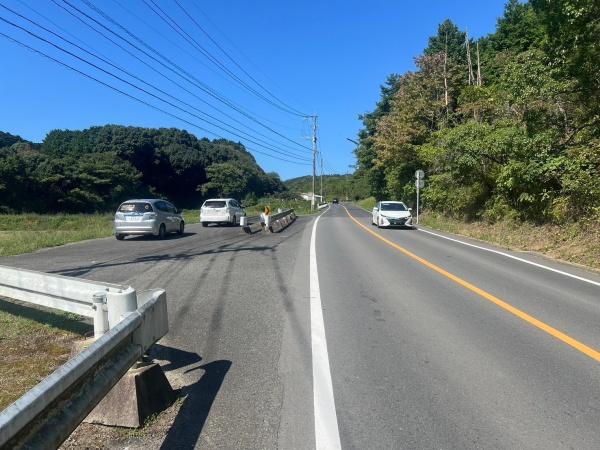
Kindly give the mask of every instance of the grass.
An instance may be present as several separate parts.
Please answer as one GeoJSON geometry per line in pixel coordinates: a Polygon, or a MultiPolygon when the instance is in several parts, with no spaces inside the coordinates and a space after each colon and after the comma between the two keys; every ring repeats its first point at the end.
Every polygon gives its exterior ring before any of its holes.
{"type": "MultiPolygon", "coordinates": [[[[44,248],[58,246],[73,242],[111,236],[113,232],[114,213],[105,213],[102,214],[0,214],[0,257],[32,252],[44,248]]],[[[199,223],[199,210],[184,210],[183,214],[186,224],[199,223]]]]}
{"type": "Polygon", "coordinates": [[[373,197],[368,197],[368,198],[361,200],[357,201],[356,204],[361,207],[369,211],[373,209],[377,202],[375,198],[373,197]]]}
{"type": "Polygon", "coordinates": [[[271,213],[276,212],[278,208],[285,209],[293,208],[297,215],[303,215],[316,214],[319,210],[311,211],[310,206],[310,201],[294,199],[282,199],[274,197],[266,197],[258,200],[255,205],[245,205],[246,214],[249,216],[256,216],[263,212],[265,206],[267,206],[271,209],[271,213]]]}
{"type": "Polygon", "coordinates": [[[429,227],[490,242],[512,250],[537,252],[552,258],[560,259],[565,261],[590,267],[596,269],[600,269],[600,225],[598,221],[590,220],[562,225],[540,225],[506,220],[494,223],[490,223],[479,221],[467,222],[451,218],[435,213],[428,212],[420,216],[420,223],[429,227]]]}
{"type": "Polygon", "coordinates": [[[6,214],[0,216],[0,256],[5,256],[31,252],[42,248],[56,246],[83,240],[111,236],[113,226],[113,214],[6,214]]]}
{"type": "Polygon", "coordinates": [[[4,409],[52,372],[69,358],[72,342],[83,337],[87,333],[92,332],[92,327],[84,322],[77,315],[66,313],[55,313],[40,309],[27,307],[0,299],[0,375],[0,410],[4,409]]]}

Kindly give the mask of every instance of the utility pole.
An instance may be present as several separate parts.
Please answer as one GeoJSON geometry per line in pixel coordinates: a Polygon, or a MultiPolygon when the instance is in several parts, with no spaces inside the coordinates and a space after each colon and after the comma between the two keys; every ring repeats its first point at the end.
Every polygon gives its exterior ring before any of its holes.
{"type": "Polygon", "coordinates": [[[315,179],[317,168],[317,115],[313,116],[310,116],[313,122],[313,188],[312,197],[310,201],[310,210],[313,211],[315,210],[315,179]]]}
{"type": "Polygon", "coordinates": [[[320,189],[321,201],[323,201],[323,159],[322,152],[320,152],[320,172],[321,170],[320,177],[320,189]]]}

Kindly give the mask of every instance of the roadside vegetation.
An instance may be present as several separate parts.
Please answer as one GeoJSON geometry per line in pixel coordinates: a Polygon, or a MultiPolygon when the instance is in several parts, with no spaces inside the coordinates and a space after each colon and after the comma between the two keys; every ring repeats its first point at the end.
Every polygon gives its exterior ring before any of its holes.
{"type": "Polygon", "coordinates": [[[375,206],[377,202],[377,200],[373,197],[368,197],[368,198],[357,201],[356,204],[362,208],[363,208],[368,211],[371,211],[375,206]]]}
{"type": "Polygon", "coordinates": [[[372,197],[402,200],[414,207],[415,197],[414,173],[417,168],[426,172],[425,188],[421,191],[424,209],[449,217],[448,221],[470,221],[490,223],[510,221],[522,222],[522,231],[567,224],[566,230],[585,229],[585,224],[600,222],[600,3],[592,0],[522,1],[509,0],[494,32],[475,40],[449,20],[444,21],[430,38],[426,47],[415,59],[416,70],[400,74],[391,74],[381,88],[381,97],[374,110],[361,116],[364,126],[359,135],[356,178],[364,178],[372,197]]]}
{"type": "MultiPolygon", "coordinates": [[[[102,214],[0,214],[0,257],[32,252],[43,248],[52,247],[85,240],[112,236],[114,212],[102,214]]],[[[186,224],[199,223],[199,210],[184,210],[183,214],[186,224]]]]}
{"type": "Polygon", "coordinates": [[[248,216],[255,216],[261,214],[266,206],[270,207],[271,213],[276,213],[278,208],[285,209],[293,208],[298,215],[314,214],[319,211],[311,211],[311,205],[310,201],[295,198],[295,196],[273,196],[257,199],[248,199],[243,203],[248,216]]]}
{"type": "Polygon", "coordinates": [[[0,215],[0,256],[6,256],[36,251],[42,248],[56,246],[83,240],[111,236],[113,227],[113,214],[10,214],[0,215]]]}
{"type": "Polygon", "coordinates": [[[0,299],[0,346],[2,350],[0,354],[0,410],[4,409],[52,372],[69,358],[73,341],[83,338],[85,334],[92,331],[92,327],[84,322],[76,315],[65,313],[52,313],[38,309],[27,307],[0,299]]]}
{"type": "Polygon", "coordinates": [[[362,179],[369,191],[358,204],[369,210],[375,199],[401,200],[414,208],[416,197],[414,174],[417,169],[424,169],[426,176],[422,197],[422,223],[436,228],[490,241],[513,249],[537,251],[572,262],[599,268],[600,179],[600,3],[590,0],[525,1],[509,0],[493,33],[475,40],[449,20],[442,22],[421,54],[415,58],[416,70],[400,74],[391,74],[381,88],[381,97],[374,110],[360,116],[363,122],[356,153],[358,165],[353,179],[362,179]]]}
{"type": "Polygon", "coordinates": [[[563,226],[552,224],[535,225],[530,223],[511,220],[503,220],[492,222],[478,221],[466,222],[462,220],[453,219],[441,214],[431,212],[427,212],[420,216],[420,223],[429,227],[493,243],[511,250],[528,251],[537,252],[550,257],[600,270],[600,223],[593,220],[586,220],[570,223],[563,226]]]}

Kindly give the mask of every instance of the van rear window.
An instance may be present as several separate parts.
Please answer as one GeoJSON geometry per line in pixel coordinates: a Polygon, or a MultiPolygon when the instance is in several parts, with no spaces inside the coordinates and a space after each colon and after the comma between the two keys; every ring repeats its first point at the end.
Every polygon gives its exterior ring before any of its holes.
{"type": "Polygon", "coordinates": [[[127,203],[123,203],[119,208],[119,212],[136,212],[138,213],[153,212],[152,204],[145,202],[129,202],[127,203]]]}
{"type": "Polygon", "coordinates": [[[205,208],[222,208],[226,207],[226,202],[224,201],[206,201],[203,206],[205,208]]]}

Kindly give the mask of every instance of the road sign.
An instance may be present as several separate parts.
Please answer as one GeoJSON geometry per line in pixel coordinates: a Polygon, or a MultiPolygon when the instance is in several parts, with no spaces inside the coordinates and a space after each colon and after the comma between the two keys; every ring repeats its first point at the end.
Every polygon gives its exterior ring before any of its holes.
{"type": "Polygon", "coordinates": [[[420,188],[424,188],[424,185],[425,183],[423,179],[417,178],[415,181],[415,183],[416,187],[420,188]]]}
{"type": "Polygon", "coordinates": [[[415,177],[418,179],[423,179],[424,177],[424,171],[420,169],[415,172],[415,177]]]}

